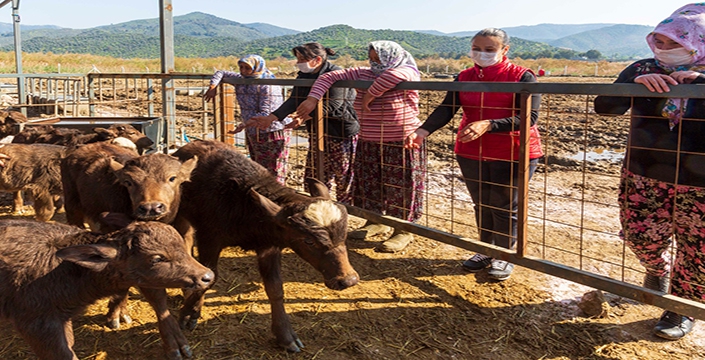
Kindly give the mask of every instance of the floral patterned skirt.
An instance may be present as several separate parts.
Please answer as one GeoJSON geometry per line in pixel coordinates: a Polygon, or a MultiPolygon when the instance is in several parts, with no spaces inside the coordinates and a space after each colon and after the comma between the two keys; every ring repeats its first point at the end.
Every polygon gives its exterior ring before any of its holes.
{"type": "Polygon", "coordinates": [[[621,237],[635,254],[649,274],[660,276],[672,271],[671,293],[680,297],[698,301],[705,301],[705,189],[681,185],[676,185],[637,175],[623,168],[621,177],[619,198],[620,204],[620,219],[622,226],[621,237]]]}

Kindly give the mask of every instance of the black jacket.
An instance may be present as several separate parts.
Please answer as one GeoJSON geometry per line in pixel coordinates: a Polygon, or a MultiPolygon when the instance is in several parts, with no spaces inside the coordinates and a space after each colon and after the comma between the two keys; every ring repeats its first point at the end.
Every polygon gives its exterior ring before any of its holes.
{"type": "MultiPolygon", "coordinates": [[[[624,167],[633,173],[661,181],[683,185],[705,187],[705,125],[705,99],[689,99],[683,120],[670,131],[669,121],[661,115],[667,98],[659,98],[598,96],[594,102],[596,113],[608,115],[621,115],[631,108],[630,132],[624,167]]],[[[652,73],[664,73],[660,67],[656,66],[653,59],[644,59],[634,63],[621,72],[615,83],[633,83],[636,76],[652,73]]],[[[705,75],[701,75],[691,84],[705,84],[705,75]]]]}
{"type": "MultiPolygon", "coordinates": [[[[323,100],[324,122],[324,132],[331,137],[336,138],[346,138],[355,135],[359,132],[359,125],[356,113],[353,107],[353,103],[356,96],[356,90],[349,88],[339,88],[333,87],[328,91],[329,97],[323,100]]],[[[306,99],[310,91],[310,87],[294,86],[290,97],[277,109],[273,113],[280,121],[290,114],[295,112],[300,103],[306,99]]],[[[296,79],[317,79],[319,75],[332,71],[341,69],[341,68],[326,61],[318,73],[307,73],[299,72],[296,79]]],[[[310,134],[313,125],[311,121],[306,122],[307,129],[310,134]]],[[[313,117],[314,113],[309,114],[313,117]]]]}

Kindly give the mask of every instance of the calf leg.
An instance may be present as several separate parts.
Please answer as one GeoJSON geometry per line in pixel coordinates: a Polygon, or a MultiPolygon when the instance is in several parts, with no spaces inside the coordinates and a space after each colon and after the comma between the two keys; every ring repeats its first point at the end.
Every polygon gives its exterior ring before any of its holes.
{"type": "Polygon", "coordinates": [[[18,323],[17,330],[29,345],[38,357],[43,360],[78,360],[78,358],[72,349],[73,341],[73,336],[72,325],[70,321],[64,322],[57,319],[45,318],[28,322],[18,323]]]}
{"type": "Polygon", "coordinates": [[[35,210],[35,219],[38,221],[48,221],[53,217],[55,209],[53,198],[53,195],[49,194],[48,191],[35,191],[31,193],[33,198],[34,198],[34,202],[33,206],[35,210]]]}
{"type": "Polygon", "coordinates": [[[129,294],[129,291],[125,291],[124,293],[115,295],[111,298],[108,305],[107,322],[109,328],[114,329],[119,329],[121,322],[129,325],[132,321],[127,309],[127,302],[129,294]]]}
{"type": "Polygon", "coordinates": [[[14,214],[19,214],[23,212],[24,204],[23,195],[22,197],[22,192],[21,190],[13,193],[13,197],[12,212],[14,214]]]}
{"type": "Polygon", "coordinates": [[[283,286],[283,282],[281,278],[281,249],[274,247],[257,252],[257,256],[259,269],[270,304],[272,315],[272,330],[276,338],[279,345],[292,352],[300,352],[304,346],[292,328],[288,315],[286,313],[283,302],[284,298],[283,286]]]}
{"type": "MultiPolygon", "coordinates": [[[[200,291],[184,291],[184,301],[180,313],[179,322],[183,328],[190,330],[194,330],[200,317],[206,290],[200,291]]],[[[200,263],[214,271],[215,277],[209,288],[218,280],[218,273],[217,266],[220,253],[222,249],[219,245],[213,243],[208,247],[198,247],[198,258],[200,263]]],[[[203,234],[199,234],[198,237],[204,239],[203,234]]]]}
{"type": "Polygon", "coordinates": [[[140,288],[141,292],[154,310],[157,317],[159,330],[163,348],[167,359],[174,360],[192,357],[192,352],[184,335],[180,328],[177,320],[170,314],[167,304],[167,295],[165,289],[156,289],[140,288]]]}

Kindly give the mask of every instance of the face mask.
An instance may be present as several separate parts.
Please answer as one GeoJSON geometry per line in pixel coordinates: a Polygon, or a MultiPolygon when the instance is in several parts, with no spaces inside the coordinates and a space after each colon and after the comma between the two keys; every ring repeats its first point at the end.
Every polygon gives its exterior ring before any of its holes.
{"type": "Polygon", "coordinates": [[[654,47],[654,54],[656,59],[668,65],[673,66],[689,65],[693,62],[693,58],[690,53],[686,48],[681,47],[667,50],[662,50],[654,47]]]}
{"type": "Polygon", "coordinates": [[[474,51],[474,49],[471,53],[471,57],[474,62],[478,65],[482,67],[488,67],[496,64],[501,61],[502,56],[500,52],[488,52],[474,51]]]}
{"type": "Polygon", "coordinates": [[[297,63],[296,65],[300,72],[301,71],[303,73],[310,73],[314,72],[315,68],[316,67],[311,67],[309,64],[309,62],[304,62],[302,63],[297,63]]]}

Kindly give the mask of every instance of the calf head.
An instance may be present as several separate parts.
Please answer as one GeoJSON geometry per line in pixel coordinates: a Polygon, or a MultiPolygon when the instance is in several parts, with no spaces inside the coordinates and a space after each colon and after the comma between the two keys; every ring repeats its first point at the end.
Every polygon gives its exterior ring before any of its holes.
{"type": "Polygon", "coordinates": [[[101,271],[107,267],[119,273],[124,285],[137,286],[148,288],[183,288],[197,290],[205,290],[213,282],[215,275],[211,270],[197,262],[186,250],[184,246],[184,240],[173,227],[159,222],[133,222],[123,229],[104,235],[106,241],[94,244],[70,246],[59,250],[56,255],[63,260],[73,262],[81,266],[94,271],[101,271]]]}
{"type": "Polygon", "coordinates": [[[107,129],[114,133],[116,137],[123,137],[128,139],[134,143],[137,147],[138,151],[140,154],[146,149],[151,148],[154,143],[151,139],[131,125],[127,124],[113,124],[107,129]]]}
{"type": "Polygon", "coordinates": [[[128,160],[124,165],[112,159],[110,166],[119,183],[127,189],[131,200],[132,208],[131,216],[140,220],[154,220],[169,223],[174,219],[179,205],[181,194],[180,186],[182,182],[188,181],[197,161],[196,157],[182,163],[177,158],[163,154],[155,153],[128,160]]]}
{"type": "Polygon", "coordinates": [[[335,290],[341,290],[358,284],[359,276],[349,262],[345,241],[347,234],[347,212],[344,206],[337,204],[330,199],[328,190],[324,184],[314,179],[307,179],[312,196],[304,201],[296,201],[284,206],[280,206],[252,189],[249,193],[256,205],[276,223],[283,228],[287,243],[298,255],[309,263],[323,275],[326,286],[335,290]]]}

